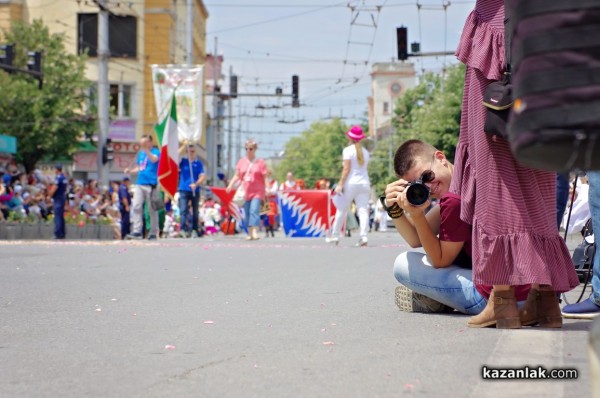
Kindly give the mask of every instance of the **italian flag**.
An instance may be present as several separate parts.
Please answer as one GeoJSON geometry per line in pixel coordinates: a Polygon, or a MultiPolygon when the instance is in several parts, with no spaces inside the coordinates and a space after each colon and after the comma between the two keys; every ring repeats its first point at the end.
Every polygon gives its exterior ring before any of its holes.
{"type": "Polygon", "coordinates": [[[156,131],[158,140],[161,144],[161,148],[158,169],[158,180],[164,191],[173,197],[177,191],[179,174],[178,165],[178,131],[175,95],[171,100],[170,112],[160,124],[156,127],[156,131]]]}

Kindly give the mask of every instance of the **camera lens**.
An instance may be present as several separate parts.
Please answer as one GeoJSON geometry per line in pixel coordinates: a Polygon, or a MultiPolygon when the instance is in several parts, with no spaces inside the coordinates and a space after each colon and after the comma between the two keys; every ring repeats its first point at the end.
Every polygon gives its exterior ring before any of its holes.
{"type": "Polygon", "coordinates": [[[426,203],[429,198],[430,190],[428,186],[424,184],[419,182],[415,182],[410,185],[406,190],[406,197],[409,203],[414,206],[420,206],[426,203]]]}

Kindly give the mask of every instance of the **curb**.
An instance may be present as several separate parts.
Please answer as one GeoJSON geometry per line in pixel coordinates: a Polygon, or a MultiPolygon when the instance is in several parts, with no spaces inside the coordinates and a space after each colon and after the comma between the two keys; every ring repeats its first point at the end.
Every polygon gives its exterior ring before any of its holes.
{"type": "Polygon", "coordinates": [[[597,317],[593,323],[590,331],[589,344],[590,369],[591,389],[591,397],[600,397],[600,317],[597,317]]]}

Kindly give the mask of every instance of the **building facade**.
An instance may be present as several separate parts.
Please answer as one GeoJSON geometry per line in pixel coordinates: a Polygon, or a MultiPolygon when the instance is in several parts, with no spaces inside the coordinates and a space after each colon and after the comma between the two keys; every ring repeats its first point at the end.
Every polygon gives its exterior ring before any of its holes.
{"type": "MultiPolygon", "coordinates": [[[[110,55],[108,68],[110,91],[110,123],[108,137],[112,140],[115,153],[111,167],[110,178],[120,178],[123,170],[131,164],[138,149],[137,142],[140,136],[152,132],[157,119],[155,107],[151,69],[151,64],[187,64],[187,0],[149,0],[128,2],[111,0],[105,0],[109,12],[109,44],[110,55]]],[[[43,0],[0,0],[0,29],[9,29],[13,21],[30,22],[40,18],[51,32],[64,34],[66,50],[73,53],[88,53],[86,77],[92,82],[88,105],[92,105],[96,98],[98,75],[97,40],[99,6],[92,1],[70,0],[53,1],[43,0]]],[[[208,13],[202,0],[193,0],[192,56],[190,61],[194,64],[204,64],[206,57],[206,24],[208,13]]],[[[81,151],[74,156],[73,173],[88,178],[95,178],[97,172],[96,151],[81,151]]]]}
{"type": "Polygon", "coordinates": [[[388,63],[374,63],[372,67],[371,78],[371,95],[368,99],[369,130],[372,137],[377,138],[383,137],[389,135],[392,130],[391,122],[394,112],[394,107],[397,100],[408,89],[414,88],[417,84],[417,78],[414,64],[406,62],[392,62],[388,63]]]}

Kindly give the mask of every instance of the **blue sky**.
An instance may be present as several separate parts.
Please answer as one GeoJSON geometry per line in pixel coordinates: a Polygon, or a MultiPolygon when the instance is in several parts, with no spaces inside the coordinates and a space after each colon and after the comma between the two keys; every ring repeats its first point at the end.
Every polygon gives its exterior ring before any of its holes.
{"type": "MultiPolygon", "coordinates": [[[[465,19],[474,6],[476,1],[456,1],[446,6],[445,12],[442,0],[421,0],[420,12],[416,1],[396,0],[372,0],[339,2],[318,0],[212,0],[205,3],[210,15],[207,26],[207,52],[214,52],[215,36],[218,41],[218,53],[225,57],[223,72],[227,75],[230,65],[239,77],[239,91],[249,93],[274,93],[276,87],[281,86],[286,94],[291,93],[291,75],[300,75],[300,99],[303,107],[296,109],[290,108],[290,98],[244,97],[234,101],[234,128],[241,126],[242,138],[253,137],[259,142],[259,156],[268,157],[281,150],[288,139],[308,128],[312,122],[332,116],[345,116],[345,123],[352,124],[364,118],[367,108],[366,98],[370,95],[370,73],[372,62],[390,62],[396,55],[396,27],[403,25],[408,28],[408,42],[420,41],[422,52],[441,51],[452,51],[456,48],[465,19]],[[278,109],[258,109],[257,106],[269,107],[284,106],[278,109]],[[351,24],[352,17],[356,17],[355,23],[351,24]]],[[[442,67],[457,62],[454,56],[410,58],[419,73],[423,71],[441,71],[442,67]]]]}

